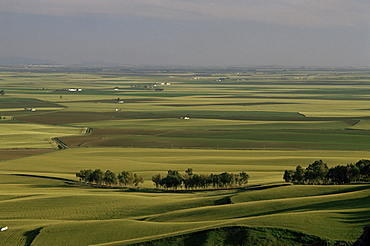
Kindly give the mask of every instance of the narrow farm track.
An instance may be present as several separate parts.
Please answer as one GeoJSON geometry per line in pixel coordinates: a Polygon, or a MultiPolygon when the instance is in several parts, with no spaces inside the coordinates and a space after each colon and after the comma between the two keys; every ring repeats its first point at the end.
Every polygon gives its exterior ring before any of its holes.
{"type": "Polygon", "coordinates": [[[91,128],[87,127],[85,133],[85,135],[90,135],[92,133],[93,129],[94,128],[91,128]]]}
{"type": "Polygon", "coordinates": [[[58,138],[52,138],[52,139],[58,146],[59,150],[63,150],[68,148],[68,146],[58,138]]]}

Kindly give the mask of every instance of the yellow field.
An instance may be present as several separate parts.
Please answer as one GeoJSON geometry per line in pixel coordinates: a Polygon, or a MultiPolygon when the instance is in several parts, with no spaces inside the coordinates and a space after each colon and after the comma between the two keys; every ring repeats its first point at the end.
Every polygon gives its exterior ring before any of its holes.
{"type": "Polygon", "coordinates": [[[0,149],[27,148],[57,148],[56,144],[50,138],[56,137],[76,135],[80,135],[85,133],[86,129],[81,127],[52,126],[46,125],[23,123],[2,123],[0,126],[0,136],[1,140],[0,145],[0,149]]]}

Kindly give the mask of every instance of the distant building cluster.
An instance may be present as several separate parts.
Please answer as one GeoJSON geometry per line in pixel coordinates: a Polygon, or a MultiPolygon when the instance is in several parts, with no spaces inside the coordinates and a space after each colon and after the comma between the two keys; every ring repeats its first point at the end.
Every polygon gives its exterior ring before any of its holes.
{"type": "Polygon", "coordinates": [[[70,88],[66,89],[59,89],[55,91],[63,91],[76,92],[80,92],[84,89],[78,88],[70,88]]]}
{"type": "Polygon", "coordinates": [[[69,88],[68,91],[73,92],[80,92],[83,90],[80,88],[69,88]]]}

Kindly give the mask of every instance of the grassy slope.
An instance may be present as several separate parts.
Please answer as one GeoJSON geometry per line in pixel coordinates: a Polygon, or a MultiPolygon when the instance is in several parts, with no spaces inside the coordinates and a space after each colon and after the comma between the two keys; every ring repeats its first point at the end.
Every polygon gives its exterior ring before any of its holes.
{"type": "Polygon", "coordinates": [[[81,188],[68,185],[61,181],[28,177],[2,175],[0,204],[2,211],[0,219],[4,225],[8,225],[10,229],[0,235],[0,241],[10,245],[26,239],[24,234],[34,231],[38,233],[33,245],[44,245],[52,241],[54,245],[83,245],[114,242],[119,244],[142,241],[194,232],[217,227],[238,225],[275,227],[295,229],[310,234],[336,240],[353,240],[359,236],[364,225],[370,222],[365,215],[369,213],[369,185],[325,187],[278,186],[267,189],[233,190],[184,193],[167,193],[123,192],[119,190],[101,190],[81,188]],[[221,200],[225,201],[224,197],[230,197],[234,204],[215,205],[221,200]],[[303,192],[297,193],[296,188],[303,192]]]}

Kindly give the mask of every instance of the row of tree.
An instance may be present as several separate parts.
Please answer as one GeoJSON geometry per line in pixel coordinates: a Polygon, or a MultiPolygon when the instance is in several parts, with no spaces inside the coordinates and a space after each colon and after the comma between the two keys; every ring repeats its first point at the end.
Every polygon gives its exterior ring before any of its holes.
{"type": "Polygon", "coordinates": [[[311,164],[306,168],[299,165],[297,166],[295,171],[291,170],[285,170],[283,178],[286,182],[291,182],[299,184],[349,184],[352,182],[370,182],[370,160],[366,160],[362,159],[364,160],[360,160],[355,164],[348,164],[345,166],[339,165],[332,168],[328,168],[327,164],[322,161],[323,160],[318,160],[311,164]]]}
{"type": "Polygon", "coordinates": [[[105,185],[106,186],[117,186],[117,185],[125,187],[136,187],[144,182],[144,178],[136,174],[129,171],[123,171],[117,175],[111,171],[107,169],[104,173],[101,169],[94,169],[96,170],[88,169],[84,169],[76,173],[76,177],[81,181],[92,184],[95,184],[99,186],[105,185]]]}
{"type": "Polygon", "coordinates": [[[152,181],[153,181],[156,188],[177,189],[183,187],[186,189],[206,189],[211,187],[214,188],[221,188],[240,187],[244,186],[248,183],[249,175],[243,171],[242,173],[236,174],[224,172],[220,174],[212,174],[208,175],[204,174],[194,174],[193,169],[189,168],[185,171],[185,175],[181,175],[178,171],[173,170],[169,170],[166,176],[162,177],[160,173],[152,177],[152,181]]]}

